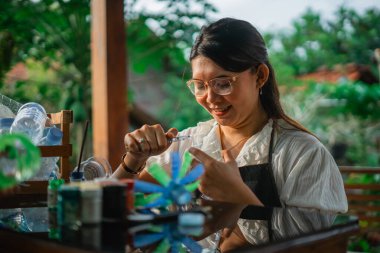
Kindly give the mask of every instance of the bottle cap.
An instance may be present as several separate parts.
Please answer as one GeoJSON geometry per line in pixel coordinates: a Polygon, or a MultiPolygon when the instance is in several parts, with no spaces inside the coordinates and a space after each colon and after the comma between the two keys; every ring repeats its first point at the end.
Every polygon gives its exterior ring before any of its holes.
{"type": "Polygon", "coordinates": [[[62,179],[51,179],[53,180],[49,180],[49,188],[53,189],[57,189],[62,185],[64,184],[64,180],[62,179]]]}
{"type": "Polygon", "coordinates": [[[77,182],[84,181],[83,172],[81,172],[73,171],[70,176],[70,182],[77,182]]]}
{"type": "Polygon", "coordinates": [[[44,108],[39,104],[34,102],[31,102],[27,103],[21,106],[18,111],[19,112],[24,109],[26,108],[30,108],[32,107],[38,109],[40,111],[46,116],[46,112],[44,108]]]}
{"type": "Polygon", "coordinates": [[[205,221],[205,216],[201,213],[193,213],[189,212],[187,213],[183,213],[179,214],[178,219],[178,224],[181,226],[203,226],[203,225],[205,221]]]}
{"type": "Polygon", "coordinates": [[[61,130],[55,127],[51,127],[48,132],[47,135],[48,143],[50,143],[54,145],[59,145],[62,139],[63,134],[61,130]]]}
{"type": "Polygon", "coordinates": [[[0,118],[0,128],[6,127],[10,127],[12,124],[14,120],[14,118],[0,118]]]}

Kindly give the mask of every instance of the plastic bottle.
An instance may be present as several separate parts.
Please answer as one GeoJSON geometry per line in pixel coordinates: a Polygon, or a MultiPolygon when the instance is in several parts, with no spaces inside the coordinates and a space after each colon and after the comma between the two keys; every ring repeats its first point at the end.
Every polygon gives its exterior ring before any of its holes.
{"type": "Polygon", "coordinates": [[[32,102],[25,104],[21,106],[11,127],[9,132],[13,133],[20,132],[25,134],[31,139],[34,144],[37,144],[40,140],[43,134],[43,129],[44,129],[47,118],[46,112],[44,108],[39,104],[32,102]]]}
{"type": "Polygon", "coordinates": [[[29,138],[22,134],[5,134],[0,136],[0,189],[4,189],[15,185],[18,183],[31,178],[38,170],[40,167],[40,150],[31,142],[29,138]],[[3,159],[7,159],[11,161],[13,168],[5,169],[4,163],[5,163],[3,159]]]}
{"type": "MultiPolygon", "coordinates": [[[[21,209],[19,208],[17,209],[0,209],[0,224],[4,226],[13,228],[17,227],[18,223],[16,222],[17,218],[21,217],[21,209]]],[[[16,166],[16,161],[10,159],[6,157],[0,157],[0,164],[1,168],[0,172],[4,175],[10,175],[15,174],[16,166]]],[[[0,135],[8,134],[10,129],[10,127],[13,122],[14,118],[1,118],[0,121],[0,135]]],[[[30,229],[25,229],[25,231],[30,231],[30,229]]]]}
{"type": "MultiPolygon", "coordinates": [[[[42,157],[41,160],[41,166],[39,170],[32,180],[45,180],[49,179],[48,194],[48,204],[48,208],[44,207],[38,207],[22,209],[24,213],[26,221],[33,232],[44,232],[49,231],[49,236],[54,237],[57,235],[57,231],[54,229],[53,220],[50,216],[56,214],[56,208],[55,210],[51,208],[52,203],[49,202],[54,202],[52,194],[53,194],[55,189],[56,193],[58,188],[64,181],[64,180],[58,178],[57,174],[59,169],[56,163],[59,159],[59,157],[42,157]],[[41,216],[41,214],[48,214],[49,218],[50,219],[46,219],[47,216],[41,216]]],[[[46,130],[46,135],[40,140],[39,145],[44,146],[53,146],[61,144],[62,135],[63,135],[61,130],[55,127],[51,127],[46,130]]]]}
{"type": "Polygon", "coordinates": [[[0,118],[0,135],[9,133],[10,132],[10,128],[14,120],[14,118],[0,118]]]}
{"type": "MultiPolygon", "coordinates": [[[[31,142],[29,138],[22,134],[2,134],[0,137],[0,153],[4,153],[0,158],[0,190],[8,188],[16,185],[20,182],[29,179],[37,171],[40,166],[40,150],[31,142]]],[[[30,232],[31,230],[26,221],[25,215],[21,209],[17,208],[18,209],[8,209],[0,210],[0,223],[1,225],[17,231],[30,232]]]]}
{"type": "MultiPolygon", "coordinates": [[[[16,161],[14,160],[12,160],[6,157],[0,157],[0,164],[2,173],[6,175],[11,175],[9,174],[15,173],[16,167],[16,161]]],[[[0,135],[9,134],[10,128],[14,120],[14,118],[1,118],[0,121],[0,135]]]]}
{"type": "MultiPolygon", "coordinates": [[[[41,180],[54,179],[58,178],[57,174],[59,169],[57,165],[57,163],[59,159],[59,157],[45,157],[41,159],[41,168],[33,178],[35,180],[41,180]]],[[[63,134],[61,130],[55,127],[49,127],[46,136],[42,138],[38,144],[40,146],[53,146],[60,145],[61,143],[63,134]]]]}
{"type": "Polygon", "coordinates": [[[85,181],[93,180],[96,178],[108,178],[112,173],[112,168],[108,161],[106,159],[99,157],[91,157],[86,160],[80,163],[80,173],[76,173],[77,171],[77,167],[75,167],[72,174],[71,175],[70,180],[77,178],[78,176],[82,177],[81,179],[76,181],[82,181],[87,180],[85,181]]]}
{"type": "Polygon", "coordinates": [[[47,201],[48,211],[48,217],[49,225],[48,230],[49,234],[49,238],[54,239],[58,239],[59,237],[59,233],[57,217],[57,211],[58,195],[58,191],[60,187],[64,184],[64,180],[62,179],[51,179],[50,181],[49,179],[48,192],[48,197],[47,201]]]}

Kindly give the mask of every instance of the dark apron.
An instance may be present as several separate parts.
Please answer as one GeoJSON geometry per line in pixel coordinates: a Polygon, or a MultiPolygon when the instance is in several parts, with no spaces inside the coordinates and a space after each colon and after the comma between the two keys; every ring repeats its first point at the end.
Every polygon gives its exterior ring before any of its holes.
{"type": "Polygon", "coordinates": [[[276,207],[281,207],[281,204],[274,178],[272,167],[272,158],[274,137],[275,125],[275,121],[273,121],[273,130],[272,128],[270,143],[268,157],[268,163],[254,165],[250,165],[239,167],[240,173],[243,180],[255,194],[258,198],[264,205],[264,207],[256,206],[249,206],[244,209],[239,217],[243,219],[258,220],[268,220],[268,227],[269,239],[272,240],[272,228],[271,223],[273,208],[276,207]]]}

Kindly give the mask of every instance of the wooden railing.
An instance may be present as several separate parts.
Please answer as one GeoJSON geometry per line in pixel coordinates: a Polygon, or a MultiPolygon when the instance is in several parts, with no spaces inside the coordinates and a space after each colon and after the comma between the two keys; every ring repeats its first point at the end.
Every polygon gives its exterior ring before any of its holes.
{"type": "Polygon", "coordinates": [[[344,180],[345,188],[349,205],[348,209],[349,212],[358,216],[359,221],[368,222],[367,227],[368,229],[375,227],[378,231],[380,228],[380,184],[375,182],[380,182],[380,167],[362,167],[340,166],[340,170],[344,180]],[[378,177],[377,180],[374,178],[378,177]],[[364,177],[369,177],[369,179],[364,177]]]}
{"type": "MultiPolygon", "coordinates": [[[[41,154],[42,157],[60,157],[60,177],[68,181],[71,168],[70,169],[69,159],[72,154],[72,146],[70,143],[70,126],[73,121],[73,112],[70,110],[64,110],[60,112],[47,114],[52,124],[56,125],[63,131],[62,144],[57,146],[40,146],[41,154]]],[[[47,205],[47,190],[48,182],[46,181],[27,181],[20,184],[17,188],[16,193],[2,198],[0,202],[0,209],[6,208],[29,207],[42,207],[47,205]]]]}

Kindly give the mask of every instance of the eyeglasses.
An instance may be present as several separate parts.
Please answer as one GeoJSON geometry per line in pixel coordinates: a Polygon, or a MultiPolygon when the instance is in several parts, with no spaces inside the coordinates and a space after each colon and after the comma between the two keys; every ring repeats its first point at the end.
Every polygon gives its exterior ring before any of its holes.
{"type": "Polygon", "coordinates": [[[220,77],[212,79],[208,81],[204,81],[195,79],[192,79],[186,82],[187,85],[190,90],[195,96],[200,97],[206,95],[207,91],[207,86],[211,87],[212,91],[217,94],[220,95],[228,95],[232,93],[233,88],[232,84],[237,80],[237,77],[241,74],[231,77],[220,77]]]}

